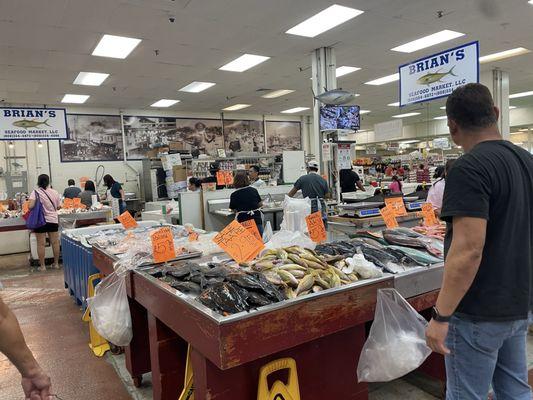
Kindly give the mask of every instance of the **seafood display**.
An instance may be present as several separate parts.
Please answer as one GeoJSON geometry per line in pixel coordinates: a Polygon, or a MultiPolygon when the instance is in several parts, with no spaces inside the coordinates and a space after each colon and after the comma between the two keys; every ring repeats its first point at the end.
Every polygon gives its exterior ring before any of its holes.
{"type": "Polygon", "coordinates": [[[440,223],[442,224],[431,226],[417,226],[412,228],[412,230],[418,233],[422,234],[427,237],[431,237],[443,240],[446,232],[446,226],[444,223],[440,223]]]}

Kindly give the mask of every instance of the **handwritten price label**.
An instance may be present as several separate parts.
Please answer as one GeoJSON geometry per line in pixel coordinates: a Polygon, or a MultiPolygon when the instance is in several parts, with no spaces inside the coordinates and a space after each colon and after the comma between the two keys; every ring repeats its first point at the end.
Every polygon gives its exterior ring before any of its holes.
{"type": "Polygon", "coordinates": [[[29,209],[29,201],[25,201],[22,205],[22,211],[23,215],[27,213],[28,213],[29,209]]]}
{"type": "Polygon", "coordinates": [[[385,205],[393,209],[396,217],[402,216],[406,216],[407,215],[407,211],[405,208],[404,202],[402,197],[394,197],[390,198],[385,198],[385,205]]]}
{"type": "Polygon", "coordinates": [[[232,171],[224,171],[224,177],[225,185],[233,185],[234,180],[232,171]]]}
{"type": "Polygon", "coordinates": [[[239,223],[245,228],[260,241],[262,242],[262,238],[260,234],[256,223],[254,219],[250,219],[239,223]]]}
{"type": "Polygon", "coordinates": [[[67,198],[65,198],[63,202],[63,208],[68,209],[70,209],[74,207],[74,203],[73,199],[67,198]]]}
{"type": "Polygon", "coordinates": [[[238,222],[234,220],[228,225],[217,235],[213,238],[213,242],[219,246],[237,262],[239,263],[249,261],[256,257],[264,247],[264,244],[238,222]]]}
{"type": "Polygon", "coordinates": [[[127,229],[135,228],[138,226],[137,222],[128,211],[125,211],[125,212],[118,216],[117,218],[124,228],[127,229]]]}
{"type": "Polygon", "coordinates": [[[82,208],[81,205],[82,205],[81,202],[81,198],[73,198],[72,200],[73,208],[82,208]]]}
{"type": "Polygon", "coordinates": [[[322,219],[322,215],[320,211],[311,214],[306,217],[306,222],[308,229],[310,238],[315,242],[319,243],[326,240],[327,237],[325,228],[324,223],[322,219]]]}
{"type": "Polygon", "coordinates": [[[225,181],[225,175],[224,171],[217,171],[216,173],[217,185],[219,186],[223,186],[226,184],[225,181]]]}
{"type": "Polygon", "coordinates": [[[422,211],[422,215],[424,220],[424,225],[428,226],[432,226],[440,224],[439,223],[436,217],[433,207],[431,203],[423,203],[421,207],[422,211]]]}
{"type": "Polygon", "coordinates": [[[174,259],[176,256],[173,237],[172,233],[169,227],[164,227],[154,231],[150,234],[151,238],[153,254],[154,261],[157,263],[162,263],[174,259]]]}
{"type": "Polygon", "coordinates": [[[396,218],[395,211],[392,207],[387,206],[381,209],[380,208],[380,213],[384,221],[387,228],[389,229],[396,228],[399,226],[397,221],[396,218]]]}
{"type": "Polygon", "coordinates": [[[188,237],[188,241],[191,242],[198,241],[199,236],[200,235],[196,232],[193,231],[189,233],[188,237]]]}

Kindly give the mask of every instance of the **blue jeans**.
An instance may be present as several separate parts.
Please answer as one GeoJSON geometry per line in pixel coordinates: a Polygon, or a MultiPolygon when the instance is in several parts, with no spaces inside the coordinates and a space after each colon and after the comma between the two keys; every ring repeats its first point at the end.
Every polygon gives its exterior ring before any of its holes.
{"type": "Polygon", "coordinates": [[[492,383],[496,400],[531,400],[531,392],[528,382],[526,339],[528,324],[527,320],[496,322],[472,321],[459,316],[453,316],[450,322],[446,344],[452,353],[446,357],[447,389],[446,400],[486,400],[492,383]]]}

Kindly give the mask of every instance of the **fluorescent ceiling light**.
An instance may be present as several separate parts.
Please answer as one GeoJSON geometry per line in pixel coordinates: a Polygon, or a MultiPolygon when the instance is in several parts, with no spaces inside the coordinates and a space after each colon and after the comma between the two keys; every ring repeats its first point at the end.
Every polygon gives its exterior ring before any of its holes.
{"type": "Polygon", "coordinates": [[[290,114],[296,113],[307,110],[310,108],[308,107],[296,107],[294,108],[289,109],[282,111],[281,112],[281,113],[285,113],[290,114]]]}
{"type": "Polygon", "coordinates": [[[520,131],[518,132],[525,132],[529,131],[529,128],[522,128],[518,130],[520,131]]]}
{"type": "Polygon", "coordinates": [[[179,100],[166,99],[162,99],[152,104],[151,107],[153,107],[164,108],[169,107],[181,101],[179,100]]]}
{"type": "Polygon", "coordinates": [[[533,0],[529,0],[528,3],[533,5],[533,0]]]}
{"type": "Polygon", "coordinates": [[[407,141],[402,141],[398,143],[405,144],[411,144],[420,142],[420,140],[405,140],[407,141]]]}
{"type": "Polygon", "coordinates": [[[393,82],[399,80],[399,72],[394,74],[383,77],[367,82],[365,82],[365,84],[370,85],[381,85],[393,82]]]}
{"type": "Polygon", "coordinates": [[[435,120],[442,120],[447,119],[447,118],[446,114],[445,116],[440,116],[432,118],[435,120]]]}
{"type": "Polygon", "coordinates": [[[485,63],[504,59],[521,55],[526,54],[531,51],[522,47],[512,49],[508,50],[479,57],[479,63],[485,63]]]}
{"type": "Polygon", "coordinates": [[[519,131],[518,131],[514,132],[511,132],[510,135],[518,135],[523,133],[519,131]]]}
{"type": "Polygon", "coordinates": [[[449,30],[444,30],[439,32],[429,35],[391,49],[393,51],[401,52],[406,53],[410,53],[441,43],[460,37],[466,34],[449,30]]]}
{"type": "Polygon", "coordinates": [[[517,93],[509,95],[509,98],[518,98],[522,97],[531,96],[533,95],[533,91],[529,91],[525,92],[517,93]]]}
{"type": "Polygon", "coordinates": [[[441,110],[446,110],[446,106],[442,106],[438,108],[441,110]]]}
{"type": "Polygon", "coordinates": [[[336,69],[336,77],[340,77],[354,72],[359,70],[362,68],[350,66],[342,66],[337,68],[336,69]]]}
{"type": "Polygon", "coordinates": [[[371,110],[368,110],[360,109],[359,113],[362,114],[366,114],[371,112],[371,110]]]}
{"type": "Polygon", "coordinates": [[[199,82],[195,81],[179,89],[179,91],[193,93],[198,93],[203,91],[215,85],[215,83],[209,82],[199,82]]]}
{"type": "Polygon", "coordinates": [[[518,107],[514,106],[509,106],[509,109],[515,109],[518,107]]]}
{"type": "Polygon", "coordinates": [[[339,25],[363,13],[364,11],[335,4],[334,4],[290,29],[285,33],[289,34],[307,37],[314,37],[339,25]]]}
{"type": "Polygon", "coordinates": [[[100,86],[106,79],[110,75],[105,73],[85,72],[80,72],[75,79],[73,83],[77,85],[100,86]]]}
{"type": "Polygon", "coordinates": [[[395,102],[393,103],[386,104],[388,105],[386,106],[397,107],[401,104],[398,102],[395,102]]]}
{"type": "Polygon", "coordinates": [[[100,41],[92,53],[93,56],[97,56],[114,58],[125,59],[134,49],[141,41],[141,39],[117,36],[105,34],[102,37],[100,41]]]}
{"type": "Polygon", "coordinates": [[[223,110],[228,111],[235,111],[250,107],[252,105],[248,104],[235,104],[235,105],[224,108],[223,109],[223,110]]]}
{"type": "Polygon", "coordinates": [[[410,112],[412,113],[407,113],[395,115],[391,116],[394,118],[402,118],[414,116],[419,115],[421,114],[417,112],[410,112]]]}
{"type": "Polygon", "coordinates": [[[81,104],[85,102],[85,101],[91,96],[87,95],[66,94],[65,94],[62,100],[60,101],[63,103],[72,103],[81,104]]]}
{"type": "Polygon", "coordinates": [[[249,54],[245,54],[230,62],[219,68],[219,70],[238,72],[242,72],[247,70],[269,59],[270,57],[258,55],[249,54]]]}
{"type": "Polygon", "coordinates": [[[268,98],[268,99],[280,97],[294,92],[294,90],[285,89],[281,89],[279,90],[275,90],[261,96],[263,98],[268,98]]]}
{"type": "Polygon", "coordinates": [[[523,142],[514,142],[512,143],[518,146],[522,146],[523,144],[523,142]]]}

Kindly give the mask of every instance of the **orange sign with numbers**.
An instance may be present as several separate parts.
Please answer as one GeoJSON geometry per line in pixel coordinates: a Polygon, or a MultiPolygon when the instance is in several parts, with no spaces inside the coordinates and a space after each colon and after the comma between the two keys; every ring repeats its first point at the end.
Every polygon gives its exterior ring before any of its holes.
{"type": "Polygon", "coordinates": [[[405,216],[407,215],[407,211],[404,204],[403,197],[392,197],[390,198],[385,198],[385,206],[390,207],[394,210],[396,218],[397,217],[401,216],[405,216]]]}
{"type": "Polygon", "coordinates": [[[137,222],[128,211],[125,211],[125,212],[118,216],[117,218],[124,228],[127,229],[135,228],[138,226],[137,222]]]}
{"type": "Polygon", "coordinates": [[[154,231],[150,234],[151,238],[153,254],[154,261],[157,263],[162,263],[174,259],[176,256],[174,244],[173,236],[172,232],[169,227],[164,227],[154,231]]]}
{"type": "Polygon", "coordinates": [[[424,225],[429,226],[438,225],[439,223],[436,217],[433,207],[431,203],[425,203],[421,206],[422,210],[422,214],[424,221],[424,225]]]}
{"type": "Polygon", "coordinates": [[[262,238],[260,234],[256,223],[254,219],[250,219],[239,223],[243,226],[259,240],[262,242],[262,238]]]}
{"type": "Polygon", "coordinates": [[[381,209],[380,208],[380,213],[385,223],[385,224],[388,229],[396,228],[399,226],[397,221],[396,219],[395,210],[389,206],[387,206],[381,209]]]}
{"type": "Polygon", "coordinates": [[[238,222],[234,220],[222,230],[219,234],[214,237],[213,241],[235,260],[238,263],[249,261],[256,257],[264,247],[264,244],[238,222]]]}
{"type": "Polygon", "coordinates": [[[308,229],[310,238],[315,242],[319,243],[326,240],[327,236],[321,212],[317,210],[317,212],[311,214],[306,217],[306,222],[308,229]]]}
{"type": "Polygon", "coordinates": [[[196,232],[193,231],[189,233],[188,238],[189,242],[198,241],[199,236],[200,235],[196,232]]]}
{"type": "Polygon", "coordinates": [[[73,208],[81,208],[81,198],[73,198],[72,201],[73,208]]]}
{"type": "Polygon", "coordinates": [[[73,208],[74,203],[73,200],[74,199],[66,198],[65,198],[63,202],[63,208],[68,209],[73,208]]]}

